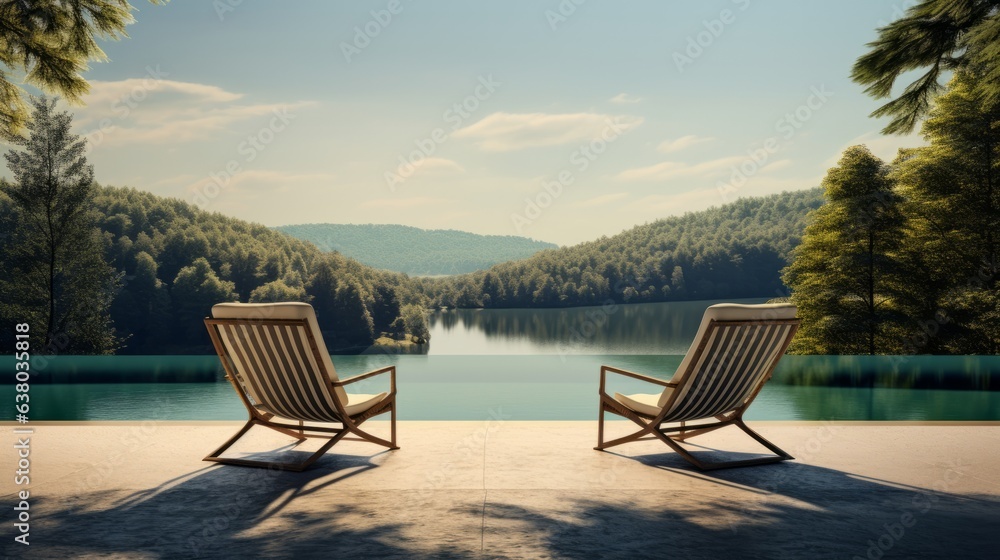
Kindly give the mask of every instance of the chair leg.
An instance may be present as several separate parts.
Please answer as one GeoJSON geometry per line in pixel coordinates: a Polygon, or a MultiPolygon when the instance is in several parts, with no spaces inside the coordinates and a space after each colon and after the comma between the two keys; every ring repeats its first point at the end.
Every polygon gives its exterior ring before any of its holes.
{"type": "Polygon", "coordinates": [[[712,468],[695,457],[672,438],[664,434],[658,430],[654,430],[655,434],[674,451],[687,461],[696,467],[700,470],[709,470],[712,468]]]}
{"type": "Polygon", "coordinates": [[[219,456],[223,453],[238,440],[258,422],[250,418],[239,431],[219,447],[207,456],[204,460],[211,460],[210,458],[219,456]]]}
{"type": "Polygon", "coordinates": [[[795,458],[748,427],[741,418],[734,423],[759,443],[764,446],[784,460],[791,460],[795,458]]]}
{"type": "Polygon", "coordinates": [[[701,435],[726,426],[724,425],[716,425],[704,428],[690,429],[679,432],[679,434],[675,436],[671,436],[674,441],[684,441],[687,439],[701,435]]]}
{"type": "Polygon", "coordinates": [[[350,432],[355,434],[366,441],[384,446],[390,449],[398,449],[394,441],[389,441],[369,433],[360,429],[356,426],[350,428],[346,428],[344,432],[350,432]]]}
{"type": "Polygon", "coordinates": [[[391,449],[398,449],[397,443],[396,432],[396,418],[397,414],[395,401],[392,402],[391,409],[390,423],[391,437],[391,441],[390,439],[392,445],[391,449]]]}
{"type": "MultiPolygon", "coordinates": [[[[775,456],[741,460],[708,463],[698,459],[680,445],[678,440],[657,430],[653,430],[655,434],[683,458],[700,470],[712,470],[768,464],[789,460],[794,458],[746,426],[739,418],[734,423],[750,436],[775,454],[775,456]]],[[[691,437],[691,434],[686,434],[686,437],[691,437]]],[[[712,431],[707,429],[704,431],[712,431]]]]}
{"type": "Polygon", "coordinates": [[[740,418],[732,419],[728,418],[715,425],[690,427],[683,426],[678,436],[672,436],[651,424],[645,424],[636,417],[625,416],[643,428],[639,431],[610,441],[604,440],[604,416],[607,411],[612,411],[602,399],[598,424],[598,446],[594,449],[599,450],[638,440],[643,437],[652,434],[662,441],[685,460],[700,470],[710,470],[768,464],[793,459],[793,457],[749,428],[740,418]],[[730,424],[735,424],[756,441],[776,455],[773,456],[731,461],[709,463],[699,459],[679,444],[685,440],[724,427],[730,424]]]}
{"type": "Polygon", "coordinates": [[[250,419],[238,432],[217,449],[202,460],[233,465],[266,468],[273,468],[298,472],[305,470],[350,432],[343,430],[332,436],[330,440],[303,462],[297,463],[274,461],[265,461],[246,459],[221,457],[221,455],[240,439],[255,425],[260,425],[291,436],[300,441],[306,440],[304,436],[295,431],[268,424],[255,419],[250,419]]]}
{"type": "Polygon", "coordinates": [[[601,441],[599,447],[594,448],[597,450],[602,450],[626,443],[636,441],[650,434],[656,433],[656,430],[651,425],[647,425],[640,430],[631,434],[608,441],[601,441]]]}
{"type": "Polygon", "coordinates": [[[333,437],[319,449],[302,462],[297,463],[274,461],[265,461],[235,458],[227,458],[221,457],[216,454],[207,457],[203,460],[232,465],[283,470],[298,472],[302,472],[310,466],[345,436],[348,432],[346,430],[338,433],[333,437]]]}
{"type": "Polygon", "coordinates": [[[594,448],[597,450],[603,450],[604,446],[604,434],[605,412],[605,407],[603,401],[602,401],[599,406],[598,433],[598,445],[594,448]]]}
{"type": "Polygon", "coordinates": [[[301,443],[303,440],[307,439],[302,429],[298,430],[292,430],[276,426],[271,425],[266,423],[261,423],[261,425],[269,428],[283,434],[287,435],[296,439],[301,443]]]}

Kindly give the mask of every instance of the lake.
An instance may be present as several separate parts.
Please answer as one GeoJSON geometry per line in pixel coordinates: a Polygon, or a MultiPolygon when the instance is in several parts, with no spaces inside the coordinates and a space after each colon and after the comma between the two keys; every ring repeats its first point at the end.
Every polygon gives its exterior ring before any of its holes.
{"type": "MultiPolygon", "coordinates": [[[[391,364],[398,367],[399,418],[405,420],[592,420],[596,418],[599,365],[606,364],[669,379],[695,334],[705,308],[713,301],[542,310],[446,310],[431,315],[431,341],[425,354],[333,356],[341,378],[391,364]]],[[[746,417],[750,419],[789,420],[1000,420],[1000,356],[906,356],[900,357],[786,356],[746,417]]],[[[34,382],[31,389],[32,420],[239,420],[246,414],[230,385],[223,380],[216,356],[96,357],[54,357],[38,377],[52,376],[53,383],[34,382]],[[94,378],[132,381],[138,377],[159,382],[93,383],[94,378]]],[[[0,419],[13,420],[13,383],[0,384],[0,401],[12,403],[0,409],[0,419]]],[[[648,384],[622,378],[609,387],[613,392],[650,392],[648,384]]],[[[374,393],[386,388],[376,380],[354,390],[374,393]]],[[[741,300],[753,304],[764,300],[741,300]]]]}

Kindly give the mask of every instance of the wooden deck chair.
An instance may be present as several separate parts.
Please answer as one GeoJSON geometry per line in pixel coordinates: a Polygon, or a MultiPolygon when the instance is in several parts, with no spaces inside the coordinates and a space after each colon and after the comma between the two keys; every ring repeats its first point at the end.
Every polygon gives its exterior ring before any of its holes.
{"type": "Polygon", "coordinates": [[[707,308],[693,343],[669,382],[608,366],[602,366],[600,378],[600,409],[597,450],[602,450],[628,442],[649,439],[660,439],[689,462],[703,470],[764,464],[792,459],[788,454],[746,426],[742,417],[771,375],[798,328],[795,306],[790,304],[766,304],[758,305],[718,304],[707,308]],[[735,461],[707,463],[695,457],[678,443],[687,439],[733,424],[776,455],[735,461]],[[665,388],[658,394],[609,395],[606,390],[606,376],[609,372],[646,381],[665,388]],[[641,427],[632,434],[608,441],[604,440],[604,421],[606,411],[622,416],[641,427]]]}
{"type": "Polygon", "coordinates": [[[244,466],[277,468],[298,471],[305,470],[341,439],[364,440],[396,450],[395,366],[390,366],[339,381],[319,328],[312,305],[301,303],[244,304],[239,303],[224,303],[213,306],[212,317],[204,320],[227,376],[248,411],[249,419],[236,434],[203,460],[244,466]],[[225,451],[257,424],[301,440],[312,437],[329,439],[317,451],[301,463],[285,463],[221,457],[225,451]],[[389,372],[389,391],[376,394],[348,394],[343,387],[386,372],[389,372]],[[391,413],[390,440],[383,439],[360,429],[360,425],[370,418],[387,412],[391,413]],[[309,425],[305,423],[339,423],[341,427],[309,425]]]}

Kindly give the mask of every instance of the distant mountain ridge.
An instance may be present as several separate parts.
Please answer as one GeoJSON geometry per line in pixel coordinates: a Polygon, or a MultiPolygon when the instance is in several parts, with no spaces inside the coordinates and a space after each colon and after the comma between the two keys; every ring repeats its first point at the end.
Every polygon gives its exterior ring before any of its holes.
{"type": "Polygon", "coordinates": [[[435,306],[471,308],[512,308],[594,306],[609,302],[632,303],[787,296],[788,292],[782,281],[781,271],[790,262],[792,250],[799,244],[811,211],[820,207],[824,201],[822,188],[812,188],[760,197],[742,198],[723,205],[639,225],[615,235],[540,253],[527,259],[502,263],[472,274],[440,279],[421,279],[420,284],[435,306]]]}
{"type": "Polygon", "coordinates": [[[310,242],[325,251],[335,251],[372,267],[414,275],[430,276],[463,274],[485,269],[499,263],[527,258],[542,250],[557,248],[554,244],[517,236],[482,235],[456,230],[427,230],[409,226],[389,224],[300,224],[281,226],[274,228],[296,238],[310,242]]]}

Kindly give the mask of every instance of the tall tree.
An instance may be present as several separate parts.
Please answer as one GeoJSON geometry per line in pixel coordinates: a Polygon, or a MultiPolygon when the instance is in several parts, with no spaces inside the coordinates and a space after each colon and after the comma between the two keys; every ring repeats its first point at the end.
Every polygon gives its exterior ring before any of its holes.
{"type": "Polygon", "coordinates": [[[406,333],[416,338],[418,342],[422,343],[430,338],[426,309],[418,305],[410,304],[403,307],[401,317],[404,329],[406,333]]]}
{"type": "MultiPolygon", "coordinates": [[[[48,92],[60,95],[76,104],[89,90],[89,84],[80,74],[87,69],[88,60],[106,60],[106,55],[97,44],[96,39],[118,39],[126,36],[125,27],[134,21],[131,15],[132,6],[125,0],[2,0],[0,4],[0,103],[0,137],[8,138],[21,134],[30,112],[23,89],[11,81],[10,72],[22,74],[25,82],[48,92]]],[[[151,0],[155,4],[163,1],[151,0]]]]}
{"type": "Polygon", "coordinates": [[[210,314],[211,307],[217,303],[237,301],[238,297],[233,283],[219,279],[206,258],[200,256],[189,266],[182,268],[178,273],[172,285],[171,296],[176,308],[174,314],[176,320],[175,340],[182,344],[208,344],[208,339],[202,319],[210,314]]]}
{"type": "Polygon", "coordinates": [[[853,68],[852,79],[867,87],[866,92],[876,99],[890,98],[895,81],[905,72],[922,69],[927,71],[909,84],[901,94],[872,113],[874,117],[893,117],[883,131],[887,134],[912,132],[919,120],[930,110],[933,99],[945,89],[939,81],[943,73],[955,70],[974,70],[981,74],[981,94],[993,103],[1000,102],[1000,3],[996,0],[923,0],[907,10],[905,16],[880,29],[878,38],[869,45],[870,51],[858,59],[853,68]]]}
{"type": "Polygon", "coordinates": [[[311,277],[306,285],[306,292],[312,299],[312,304],[315,310],[321,330],[326,330],[337,312],[336,290],[338,286],[337,271],[330,257],[326,256],[318,260],[311,277]]]}
{"type": "Polygon", "coordinates": [[[372,316],[375,335],[379,335],[383,332],[390,332],[393,321],[400,316],[400,306],[399,299],[394,288],[387,284],[379,284],[374,287],[373,294],[372,316]]]}
{"type": "Polygon", "coordinates": [[[14,213],[12,236],[5,245],[6,274],[1,280],[6,301],[4,323],[30,321],[36,351],[59,353],[109,353],[118,346],[108,310],[121,277],[106,263],[101,238],[92,209],[93,191],[93,169],[84,156],[86,141],[70,131],[72,119],[68,112],[55,111],[56,100],[32,98],[33,109],[28,138],[14,140],[23,150],[12,150],[4,155],[15,181],[0,183],[0,188],[11,199],[14,213]]]}
{"type": "Polygon", "coordinates": [[[339,282],[334,297],[335,309],[332,317],[318,317],[321,329],[330,335],[327,341],[331,349],[336,351],[364,349],[374,342],[374,327],[371,315],[365,304],[365,294],[361,285],[354,279],[339,282]]]}
{"type": "Polygon", "coordinates": [[[935,320],[933,337],[917,350],[956,353],[1000,353],[1000,330],[995,311],[1000,305],[1000,102],[989,102],[978,93],[981,76],[961,70],[951,80],[948,92],[940,96],[921,131],[930,145],[904,152],[896,164],[895,178],[906,201],[905,210],[909,218],[907,255],[921,270],[910,281],[912,301],[916,304],[912,314],[925,322],[935,320]]]}
{"type": "Polygon", "coordinates": [[[813,222],[807,227],[802,243],[794,252],[795,258],[784,274],[785,283],[792,288],[792,299],[799,307],[803,325],[797,338],[797,349],[807,353],[840,354],[871,354],[895,352],[901,344],[902,317],[898,309],[903,270],[898,255],[902,241],[903,221],[899,208],[900,200],[893,190],[888,167],[862,145],[846,149],[837,166],[829,171],[823,182],[827,202],[814,213],[813,222]]]}

